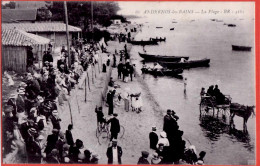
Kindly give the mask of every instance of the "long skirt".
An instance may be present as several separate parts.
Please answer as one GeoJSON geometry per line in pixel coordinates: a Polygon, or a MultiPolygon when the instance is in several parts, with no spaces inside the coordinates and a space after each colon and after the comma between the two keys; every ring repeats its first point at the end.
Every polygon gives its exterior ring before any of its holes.
{"type": "Polygon", "coordinates": [[[130,103],[128,99],[124,99],[125,109],[125,111],[129,111],[129,105],[130,103]]]}

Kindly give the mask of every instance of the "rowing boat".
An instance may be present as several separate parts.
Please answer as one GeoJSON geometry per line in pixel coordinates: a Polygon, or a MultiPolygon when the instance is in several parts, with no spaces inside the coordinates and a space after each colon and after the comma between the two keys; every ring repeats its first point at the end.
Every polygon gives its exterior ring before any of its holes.
{"type": "Polygon", "coordinates": [[[251,48],[253,47],[246,46],[242,46],[232,45],[232,50],[237,51],[251,51],[251,48]]]}
{"type": "Polygon", "coordinates": [[[184,58],[186,60],[190,59],[188,58],[190,57],[180,56],[173,56],[159,55],[155,55],[140,53],[139,51],[139,55],[146,61],[154,62],[159,61],[174,62],[178,62],[182,59],[180,58],[184,58]]]}
{"type": "Polygon", "coordinates": [[[143,68],[141,69],[143,73],[148,74],[154,75],[157,76],[174,76],[179,75],[183,73],[183,69],[166,69],[156,70],[148,68],[143,68]]]}
{"type": "Polygon", "coordinates": [[[128,43],[130,43],[134,45],[157,45],[158,44],[157,41],[151,41],[153,40],[149,41],[151,40],[146,41],[140,40],[142,41],[130,41],[132,40],[128,41],[128,43]]]}
{"type": "Polygon", "coordinates": [[[164,62],[160,61],[159,64],[164,67],[171,69],[182,68],[188,68],[203,67],[208,67],[210,62],[210,59],[204,59],[200,60],[196,60],[183,62],[164,62]]]}

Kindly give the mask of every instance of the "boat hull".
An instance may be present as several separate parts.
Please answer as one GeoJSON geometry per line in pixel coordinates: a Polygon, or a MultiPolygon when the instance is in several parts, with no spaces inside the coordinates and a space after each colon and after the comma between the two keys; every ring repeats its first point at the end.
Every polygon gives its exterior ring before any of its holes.
{"type": "Polygon", "coordinates": [[[159,43],[156,41],[128,41],[128,43],[130,43],[134,45],[156,45],[159,43]]]}
{"type": "Polygon", "coordinates": [[[145,61],[154,62],[160,61],[167,62],[178,62],[182,59],[180,58],[183,58],[187,60],[189,59],[189,57],[185,57],[169,56],[159,55],[155,55],[145,54],[139,53],[139,54],[145,61]]]}
{"type": "Polygon", "coordinates": [[[204,67],[208,67],[210,62],[210,59],[201,59],[203,60],[198,60],[183,62],[164,62],[160,61],[159,64],[164,67],[171,69],[182,68],[189,68],[204,67]]]}
{"type": "Polygon", "coordinates": [[[141,71],[142,69],[142,73],[149,74],[157,76],[175,76],[179,75],[183,73],[183,69],[179,69],[181,68],[177,69],[170,70],[168,69],[158,70],[148,69],[142,68],[141,71]]]}
{"type": "Polygon", "coordinates": [[[240,46],[232,45],[232,50],[237,51],[251,51],[251,47],[245,46],[240,46]]]}

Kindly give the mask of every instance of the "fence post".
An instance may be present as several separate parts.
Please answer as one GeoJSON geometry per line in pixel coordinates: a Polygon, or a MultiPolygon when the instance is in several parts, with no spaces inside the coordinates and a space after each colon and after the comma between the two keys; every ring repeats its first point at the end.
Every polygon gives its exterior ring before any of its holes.
{"type": "Polygon", "coordinates": [[[85,79],[85,103],[87,101],[86,97],[87,93],[87,89],[86,91],[87,88],[86,85],[87,87],[86,82],[86,77],[85,79]]]}

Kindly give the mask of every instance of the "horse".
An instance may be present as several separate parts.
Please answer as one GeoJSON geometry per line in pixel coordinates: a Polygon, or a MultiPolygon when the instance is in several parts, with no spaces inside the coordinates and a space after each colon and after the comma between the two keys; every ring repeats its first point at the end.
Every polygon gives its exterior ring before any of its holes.
{"type": "Polygon", "coordinates": [[[233,119],[236,114],[238,116],[244,118],[243,128],[245,132],[246,130],[247,132],[247,122],[249,118],[251,115],[255,116],[255,114],[254,110],[255,106],[247,106],[241,105],[237,103],[231,103],[230,108],[230,119],[232,123],[233,121],[233,119]]]}

